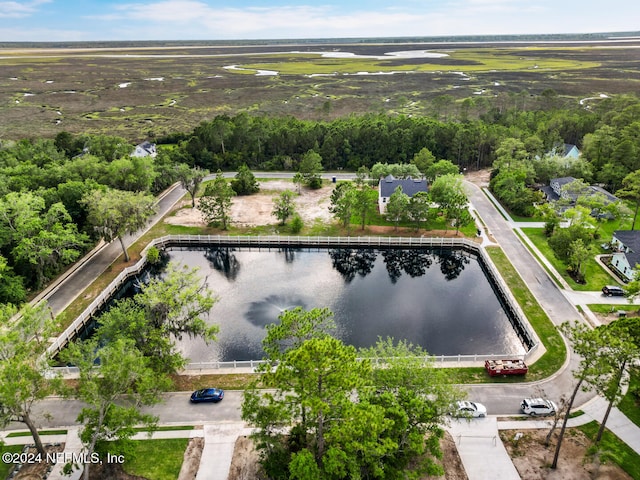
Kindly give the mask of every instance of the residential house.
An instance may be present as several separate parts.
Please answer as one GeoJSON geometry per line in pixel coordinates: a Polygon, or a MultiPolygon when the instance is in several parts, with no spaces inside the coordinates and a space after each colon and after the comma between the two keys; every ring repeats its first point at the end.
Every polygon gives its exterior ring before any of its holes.
{"type": "Polygon", "coordinates": [[[144,157],[149,156],[155,158],[157,154],[156,145],[149,142],[150,141],[146,141],[136,146],[134,152],[131,153],[131,156],[136,157],[144,157]]]}
{"type": "MultiPolygon", "coordinates": [[[[604,196],[605,204],[613,203],[620,201],[617,197],[606,190],[598,186],[592,185],[587,186],[584,191],[578,192],[571,192],[563,191],[563,187],[577,179],[569,176],[551,179],[549,185],[541,188],[548,201],[557,201],[561,199],[567,200],[567,207],[575,205],[576,201],[579,196],[586,196],[600,194],[604,196]]],[[[603,215],[599,212],[594,212],[593,215],[603,215]]]]}
{"type": "Polygon", "coordinates": [[[613,233],[613,238],[611,244],[614,250],[610,266],[619,274],[623,280],[628,281],[632,280],[635,276],[636,268],[640,263],[640,230],[618,230],[613,233]]]}
{"type": "MultiPolygon", "coordinates": [[[[542,187],[542,190],[546,197],[550,201],[556,201],[562,198],[567,198],[566,192],[561,191],[564,186],[576,180],[576,178],[569,176],[567,177],[563,177],[551,179],[549,186],[542,187]]],[[[572,200],[575,201],[575,198],[572,200]]]]}
{"type": "Polygon", "coordinates": [[[428,192],[428,185],[426,179],[415,179],[411,178],[403,179],[397,179],[391,175],[388,176],[380,179],[378,189],[379,194],[378,203],[380,213],[385,213],[387,204],[391,195],[395,192],[396,188],[400,186],[403,192],[410,197],[412,197],[419,192],[428,192]]]}
{"type": "Polygon", "coordinates": [[[570,158],[575,159],[579,158],[579,157],[581,153],[579,149],[575,145],[571,144],[565,144],[567,143],[563,144],[561,152],[559,153],[562,158],[570,158]]]}

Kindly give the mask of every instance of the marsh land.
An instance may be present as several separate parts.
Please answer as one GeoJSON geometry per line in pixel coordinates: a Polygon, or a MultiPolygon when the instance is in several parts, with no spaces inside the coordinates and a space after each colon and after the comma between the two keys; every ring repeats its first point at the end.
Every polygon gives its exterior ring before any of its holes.
{"type": "Polygon", "coordinates": [[[462,113],[473,116],[474,105],[497,97],[506,108],[523,107],[545,92],[555,93],[548,100],[573,105],[588,97],[585,106],[607,96],[637,91],[640,80],[640,38],[625,41],[497,43],[321,43],[227,46],[145,45],[93,48],[29,48],[14,46],[0,47],[0,139],[52,137],[61,132],[119,135],[135,141],[191,130],[197,124],[221,114],[243,113],[273,115],[290,115],[302,119],[327,120],[351,114],[380,113],[435,116],[444,119],[462,113]]]}

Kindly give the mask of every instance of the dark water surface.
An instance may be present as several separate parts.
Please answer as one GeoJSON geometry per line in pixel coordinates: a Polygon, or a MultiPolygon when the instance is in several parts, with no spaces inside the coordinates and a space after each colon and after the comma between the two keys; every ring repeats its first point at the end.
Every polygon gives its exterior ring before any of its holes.
{"type": "Polygon", "coordinates": [[[339,337],[345,342],[358,347],[374,345],[379,337],[391,336],[397,339],[406,339],[437,355],[476,354],[521,354],[526,351],[476,258],[460,250],[316,250],[240,249],[218,247],[205,250],[169,250],[170,261],[199,267],[201,275],[207,277],[208,286],[220,298],[210,313],[210,321],[220,326],[218,341],[208,346],[199,340],[184,340],[180,347],[193,362],[262,359],[261,341],[268,323],[275,322],[282,311],[298,306],[305,308],[327,307],[334,313],[339,337]]]}

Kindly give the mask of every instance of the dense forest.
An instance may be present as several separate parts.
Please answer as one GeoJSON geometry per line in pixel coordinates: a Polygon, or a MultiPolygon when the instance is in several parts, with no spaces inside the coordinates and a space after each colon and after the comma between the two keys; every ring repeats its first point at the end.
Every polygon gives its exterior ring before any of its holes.
{"type": "Polygon", "coordinates": [[[0,302],[22,302],[30,290],[37,290],[94,244],[98,233],[88,220],[87,199],[93,191],[109,189],[157,194],[178,179],[180,165],[205,169],[233,171],[246,164],[251,170],[277,170],[298,171],[301,159],[311,150],[319,155],[324,171],[355,170],[379,163],[417,163],[418,153],[427,149],[435,160],[449,160],[461,170],[494,167],[494,185],[506,202],[515,201],[524,213],[533,200],[531,188],[556,176],[572,175],[617,191],[626,175],[640,169],[640,103],[636,96],[621,96],[599,100],[593,107],[558,108],[553,101],[553,92],[547,92],[548,107],[535,110],[493,108],[473,121],[462,116],[445,121],[434,118],[374,114],[344,117],[329,121],[302,120],[291,117],[253,116],[246,114],[216,117],[199,125],[190,132],[178,132],[155,140],[158,145],[158,157],[131,157],[134,146],[123,138],[101,135],[73,135],[62,131],[53,139],[30,139],[0,142],[0,302]],[[571,161],[550,153],[564,144],[575,144],[583,151],[579,160],[571,161]]]}

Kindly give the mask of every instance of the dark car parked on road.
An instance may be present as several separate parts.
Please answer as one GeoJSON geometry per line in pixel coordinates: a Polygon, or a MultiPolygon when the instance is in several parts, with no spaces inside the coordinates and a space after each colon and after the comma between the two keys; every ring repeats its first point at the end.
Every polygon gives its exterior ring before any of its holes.
{"type": "Polygon", "coordinates": [[[214,388],[207,388],[194,391],[189,399],[193,403],[212,402],[216,403],[220,401],[224,398],[224,392],[222,389],[214,388]]]}
{"type": "Polygon", "coordinates": [[[604,295],[609,296],[624,296],[625,292],[621,287],[617,286],[613,286],[607,285],[602,288],[602,291],[604,295]]]}

